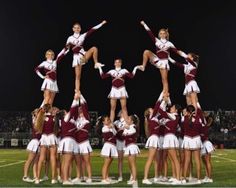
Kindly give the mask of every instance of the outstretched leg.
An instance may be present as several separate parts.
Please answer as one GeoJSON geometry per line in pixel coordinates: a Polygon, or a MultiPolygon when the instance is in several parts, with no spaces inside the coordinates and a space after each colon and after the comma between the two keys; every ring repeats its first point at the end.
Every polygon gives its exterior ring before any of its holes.
{"type": "Polygon", "coordinates": [[[143,53],[143,61],[142,63],[143,69],[142,69],[144,72],[147,62],[152,59],[155,55],[154,53],[149,50],[145,50],[143,53]]]}
{"type": "Polygon", "coordinates": [[[97,68],[103,66],[104,66],[104,65],[98,62],[98,49],[95,47],[90,48],[87,52],[86,51],[84,58],[85,58],[84,62],[85,61],[84,63],[88,62],[88,61],[92,56],[94,63],[94,67],[97,68]]]}

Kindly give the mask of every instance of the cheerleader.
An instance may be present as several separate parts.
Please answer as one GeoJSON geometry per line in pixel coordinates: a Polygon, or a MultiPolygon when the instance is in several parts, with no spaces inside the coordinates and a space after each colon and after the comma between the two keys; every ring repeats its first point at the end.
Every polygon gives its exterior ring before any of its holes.
{"type": "Polygon", "coordinates": [[[61,139],[59,145],[58,152],[62,154],[62,171],[63,185],[73,185],[73,184],[70,180],[69,182],[70,172],[70,166],[72,162],[73,157],[73,153],[76,147],[75,134],[76,129],[76,125],[75,123],[78,116],[79,96],[76,92],[74,98],[74,99],[69,112],[68,113],[64,110],[60,111],[56,116],[56,124],[60,124],[61,130],[61,139]]]}
{"type": "Polygon", "coordinates": [[[98,126],[97,130],[99,130],[99,126],[101,128],[101,132],[104,143],[103,147],[101,151],[101,156],[105,157],[104,158],[104,163],[102,169],[102,182],[106,184],[110,184],[109,172],[111,163],[112,163],[113,159],[118,157],[118,154],[116,146],[116,132],[115,128],[110,119],[109,116],[106,115],[101,117],[97,125],[98,126]]]}
{"type": "Polygon", "coordinates": [[[170,51],[172,51],[179,54],[179,52],[175,47],[169,40],[169,34],[168,29],[160,29],[158,34],[158,38],[154,36],[153,32],[149,28],[144,21],[141,21],[141,24],[148,33],[155,44],[156,48],[156,54],[149,50],[145,50],[143,54],[143,60],[141,70],[143,70],[144,72],[147,62],[149,61],[160,70],[161,78],[162,78],[163,90],[164,96],[169,96],[168,76],[168,72],[170,68],[168,63],[168,59],[170,51]]]}
{"type": "Polygon", "coordinates": [[[110,112],[110,118],[113,123],[115,117],[115,113],[117,101],[117,99],[120,100],[121,107],[123,116],[125,120],[125,122],[128,118],[128,114],[126,105],[128,96],[125,86],[125,79],[128,78],[132,78],[135,76],[137,68],[139,68],[139,66],[136,66],[131,73],[127,70],[121,68],[122,64],[122,59],[115,59],[114,63],[115,69],[113,69],[107,72],[108,73],[103,73],[102,69],[100,66],[99,69],[98,67],[101,78],[104,79],[110,77],[112,78],[112,86],[109,96],[108,94],[108,98],[110,98],[110,107],[111,105],[110,112]]]}
{"type": "Polygon", "coordinates": [[[186,96],[186,101],[187,105],[193,105],[197,110],[197,104],[198,100],[197,93],[200,93],[200,90],[195,79],[197,72],[198,64],[199,60],[199,56],[193,53],[189,53],[188,55],[181,51],[180,50],[181,57],[182,55],[185,59],[187,63],[185,64],[179,63],[169,57],[170,62],[182,69],[184,70],[185,76],[185,88],[183,94],[184,95],[186,96]]]}
{"type": "Polygon", "coordinates": [[[105,66],[104,65],[98,62],[98,51],[96,47],[93,47],[91,48],[87,51],[84,50],[83,45],[86,38],[95,31],[101,27],[105,24],[106,24],[106,21],[104,20],[99,24],[93,27],[88,31],[82,34],[80,33],[81,31],[81,26],[79,23],[75,23],[73,26],[72,31],[73,29],[74,34],[68,38],[66,44],[66,48],[71,48],[71,49],[73,52],[73,60],[72,67],[76,68],[75,69],[75,89],[77,92],[80,91],[80,82],[82,66],[85,63],[92,57],[94,61],[95,65],[93,66],[96,68],[103,66],[105,66]]]}
{"type": "Polygon", "coordinates": [[[131,179],[126,183],[129,185],[136,185],[137,183],[137,172],[136,159],[136,155],[137,155],[141,152],[136,144],[139,130],[139,119],[136,115],[132,115],[128,117],[127,125],[126,123],[125,128],[123,134],[125,140],[125,144],[124,155],[127,156],[128,156],[128,161],[131,174],[131,179]]]}
{"type": "Polygon", "coordinates": [[[81,93],[80,95],[80,100],[79,115],[76,121],[76,124],[77,130],[75,134],[76,142],[77,142],[78,150],[75,154],[76,165],[77,171],[77,178],[73,179],[74,184],[78,184],[81,180],[81,175],[80,166],[83,160],[87,171],[88,177],[86,180],[86,183],[91,183],[92,181],[92,171],[90,153],[92,152],[92,148],[89,141],[90,121],[90,120],[87,103],[85,99],[81,93]]]}
{"type": "Polygon", "coordinates": [[[43,164],[46,159],[47,151],[49,151],[51,167],[52,178],[51,183],[53,184],[57,183],[56,176],[56,164],[57,144],[57,139],[55,129],[54,131],[55,118],[51,113],[51,106],[47,104],[46,103],[40,111],[44,113],[44,117],[43,126],[41,127],[37,127],[37,131],[40,132],[42,132],[42,135],[40,141],[40,154],[38,164],[37,176],[36,177],[35,184],[39,184],[40,180],[39,180],[42,167],[43,164]]]}
{"type": "Polygon", "coordinates": [[[204,126],[202,126],[201,134],[201,138],[203,145],[203,147],[201,151],[202,159],[204,165],[206,170],[206,175],[204,179],[203,180],[204,183],[211,183],[213,182],[212,175],[212,170],[211,155],[214,151],[215,150],[213,145],[212,144],[209,140],[208,135],[209,135],[208,131],[213,121],[213,118],[209,117],[205,112],[203,112],[204,116],[204,126]]]}
{"type": "Polygon", "coordinates": [[[179,142],[176,136],[177,127],[179,123],[179,116],[181,108],[179,104],[171,105],[169,108],[169,112],[165,111],[167,103],[166,101],[162,101],[162,102],[158,111],[159,112],[161,117],[166,119],[165,124],[163,147],[164,150],[167,150],[168,154],[169,157],[172,162],[172,168],[173,174],[174,176],[172,180],[172,184],[181,184],[180,177],[180,164],[177,155],[177,149],[179,149],[179,142]]]}
{"type": "Polygon", "coordinates": [[[125,145],[124,138],[122,134],[125,124],[125,121],[121,110],[118,115],[119,119],[114,122],[114,126],[115,126],[117,132],[116,137],[116,146],[118,153],[118,172],[119,176],[118,178],[118,182],[123,181],[122,173],[123,171],[123,163],[124,149],[125,145]]]}
{"type": "Polygon", "coordinates": [[[35,125],[36,114],[37,114],[38,109],[36,109],[31,113],[32,117],[32,126],[33,124],[32,131],[32,138],[27,147],[28,152],[29,150],[28,157],[28,158],[26,162],[25,161],[24,170],[24,175],[22,179],[23,181],[28,182],[34,182],[35,177],[36,179],[37,169],[37,165],[39,157],[39,142],[41,135],[41,134],[37,132],[34,125],[35,125]],[[28,176],[29,168],[33,161],[33,173],[34,179],[32,179],[28,176]]]}
{"type": "Polygon", "coordinates": [[[57,60],[53,60],[55,55],[53,51],[51,50],[47,50],[45,54],[46,60],[47,61],[43,61],[40,65],[35,68],[35,70],[37,74],[40,78],[44,79],[43,83],[41,87],[41,90],[44,91],[44,99],[42,105],[41,103],[41,107],[45,104],[51,104],[52,106],[55,96],[55,95],[59,90],[58,91],[57,80],[57,75],[56,71],[57,67],[57,63],[59,63],[62,59],[66,53],[66,49],[64,48],[58,55],[56,59],[57,60]]]}
{"type": "Polygon", "coordinates": [[[201,170],[200,151],[201,147],[202,149],[202,144],[200,136],[200,132],[202,128],[202,122],[201,117],[202,119],[202,113],[200,108],[195,109],[193,105],[188,105],[186,108],[187,113],[184,117],[183,123],[184,131],[184,137],[182,146],[184,150],[185,161],[184,166],[184,178],[183,182],[185,183],[186,182],[186,178],[190,163],[191,159],[192,154],[193,155],[195,160],[196,166],[196,172],[199,185],[201,182],[200,178],[201,174],[201,170]]]}
{"type": "Polygon", "coordinates": [[[144,177],[142,181],[143,184],[152,184],[152,183],[148,178],[148,174],[152,163],[155,158],[157,153],[157,149],[160,147],[159,138],[159,127],[160,127],[157,113],[163,96],[163,94],[162,92],[159,98],[156,103],[154,108],[149,108],[146,110],[144,114],[146,123],[148,128],[147,133],[148,131],[148,139],[146,143],[145,147],[149,149],[148,156],[148,158],[145,165],[144,173],[144,177]]]}

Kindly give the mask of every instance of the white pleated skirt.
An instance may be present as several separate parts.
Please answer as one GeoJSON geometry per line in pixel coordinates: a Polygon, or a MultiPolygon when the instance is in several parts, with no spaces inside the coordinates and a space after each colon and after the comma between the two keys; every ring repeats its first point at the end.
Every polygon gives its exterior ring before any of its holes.
{"type": "Polygon", "coordinates": [[[159,148],[160,147],[159,138],[157,135],[151,135],[146,142],[145,147],[146,148],[159,148]]]}
{"type": "Polygon", "coordinates": [[[113,144],[106,142],[106,144],[105,142],[101,151],[101,156],[105,157],[109,157],[116,158],[118,157],[118,152],[116,146],[113,144]]]}
{"type": "Polygon", "coordinates": [[[108,98],[116,98],[114,99],[128,98],[128,94],[125,87],[124,86],[119,88],[112,87],[112,88],[108,96],[108,98]]]}
{"type": "Polygon", "coordinates": [[[34,153],[38,153],[39,151],[39,140],[37,139],[33,139],[28,143],[27,148],[27,150],[34,153]]]}
{"type": "Polygon", "coordinates": [[[198,86],[196,81],[194,80],[190,81],[187,85],[186,83],[185,88],[183,94],[184,95],[185,95],[189,94],[193,92],[198,93],[200,93],[200,90],[198,86]]]}
{"type": "Polygon", "coordinates": [[[61,154],[66,153],[74,153],[74,150],[76,146],[76,142],[73,138],[69,137],[64,137],[66,138],[62,138],[59,143],[58,152],[59,153],[63,153],[61,154]]]}
{"type": "Polygon", "coordinates": [[[202,144],[200,136],[192,137],[184,136],[182,147],[184,149],[190,150],[194,150],[201,149],[202,148],[202,144]]]}
{"type": "Polygon", "coordinates": [[[204,143],[203,141],[203,148],[201,150],[201,155],[206,155],[214,152],[215,149],[212,143],[208,140],[207,139],[204,143]]]}
{"type": "Polygon", "coordinates": [[[135,144],[129,144],[128,146],[124,148],[124,154],[125,156],[132,155],[136,155],[140,153],[139,147],[135,144]]]}
{"type": "Polygon", "coordinates": [[[59,91],[57,83],[57,81],[54,81],[50,79],[45,78],[47,79],[44,79],[43,83],[41,87],[41,89],[42,91],[47,90],[49,90],[53,92],[58,93],[59,91]]]}

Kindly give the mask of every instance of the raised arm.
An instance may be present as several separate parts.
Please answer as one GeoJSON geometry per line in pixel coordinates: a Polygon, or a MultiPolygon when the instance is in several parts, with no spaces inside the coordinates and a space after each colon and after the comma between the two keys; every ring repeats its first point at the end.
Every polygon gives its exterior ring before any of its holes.
{"type": "Polygon", "coordinates": [[[90,120],[89,112],[88,111],[88,107],[87,103],[85,99],[82,95],[81,93],[80,98],[80,103],[82,110],[82,111],[84,115],[85,119],[90,120]]]}
{"type": "Polygon", "coordinates": [[[160,114],[162,118],[170,119],[171,120],[175,120],[176,118],[176,116],[174,114],[166,112],[164,109],[166,107],[167,103],[166,101],[162,101],[160,106],[161,106],[158,111],[160,114]]]}
{"type": "Polygon", "coordinates": [[[148,33],[151,39],[155,44],[156,40],[158,40],[155,36],[151,30],[144,21],[139,22],[141,23],[141,26],[142,24],[144,28],[148,33]]]}
{"type": "Polygon", "coordinates": [[[79,94],[75,93],[73,101],[71,105],[70,110],[66,115],[64,119],[64,121],[68,122],[69,120],[69,119],[73,118],[75,121],[78,117],[78,113],[79,101],[80,97],[79,94]]]}
{"type": "Polygon", "coordinates": [[[186,53],[182,51],[178,51],[178,54],[182,57],[189,63],[193,65],[195,68],[197,66],[195,62],[190,59],[186,53]]]}
{"type": "Polygon", "coordinates": [[[163,99],[163,92],[162,92],[159,97],[155,104],[154,108],[153,109],[153,113],[152,117],[155,117],[160,107],[161,102],[163,99]]]}
{"type": "Polygon", "coordinates": [[[103,71],[101,67],[98,67],[99,73],[102,79],[107,79],[105,78],[111,77],[110,72],[110,71],[106,73],[103,73],[103,71]]]}
{"type": "Polygon", "coordinates": [[[65,47],[66,48],[63,48],[59,54],[57,56],[55,61],[57,62],[55,63],[60,63],[61,61],[67,53],[68,53],[69,49],[65,47]]]}
{"type": "Polygon", "coordinates": [[[177,62],[173,59],[170,57],[167,59],[173,64],[178,67],[182,69],[184,69],[184,64],[177,62]]]}
{"type": "Polygon", "coordinates": [[[88,31],[86,32],[85,37],[88,37],[90,35],[95,31],[102,27],[103,25],[107,23],[106,19],[105,21],[104,19],[101,23],[93,27],[88,31]]]}

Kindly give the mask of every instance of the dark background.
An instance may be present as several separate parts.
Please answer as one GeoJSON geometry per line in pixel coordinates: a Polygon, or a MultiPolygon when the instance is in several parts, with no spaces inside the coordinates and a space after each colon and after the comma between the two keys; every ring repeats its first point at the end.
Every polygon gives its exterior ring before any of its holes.
{"type": "MultiPolygon", "coordinates": [[[[94,45],[99,48],[99,56],[100,62],[105,63],[104,71],[111,70],[114,58],[119,57],[123,59],[123,66],[131,71],[135,65],[141,64],[143,50],[147,49],[154,50],[155,47],[148,35],[140,24],[141,19],[145,21],[156,35],[160,27],[169,28],[170,36],[170,41],[174,43],[176,47],[186,52],[194,52],[200,55],[200,62],[197,80],[201,91],[199,97],[202,107],[207,110],[214,110],[218,108],[236,110],[235,95],[236,97],[235,86],[236,78],[235,74],[236,14],[234,1],[223,1],[219,2],[213,1],[124,1],[75,1],[71,0],[57,1],[49,0],[35,1],[1,1],[0,12],[0,40],[1,44],[0,81],[0,110],[26,110],[30,111],[40,105],[43,99],[43,94],[40,90],[43,80],[35,74],[34,68],[44,60],[44,54],[47,49],[53,49],[56,54],[63,48],[67,38],[72,34],[72,24],[77,21],[81,24],[83,33],[105,19],[109,22],[85,41],[85,50],[94,45]]],[[[130,113],[142,114],[145,108],[154,104],[162,88],[159,70],[149,64],[144,72],[138,71],[135,78],[127,81],[127,90],[130,97],[128,101],[128,109],[130,113]]],[[[89,104],[89,110],[97,110],[101,114],[109,112],[109,101],[107,97],[111,87],[111,80],[101,80],[97,71],[93,67],[93,62],[91,61],[83,67],[81,90],[89,104]]],[[[74,89],[74,71],[72,67],[72,53],[70,52],[58,67],[58,84],[60,92],[55,98],[55,106],[68,109],[72,100],[74,89]]],[[[169,74],[169,82],[172,101],[185,105],[185,99],[182,94],[184,89],[184,73],[171,65],[171,70],[169,74]]],[[[176,60],[184,60],[173,55],[176,60]]]]}

